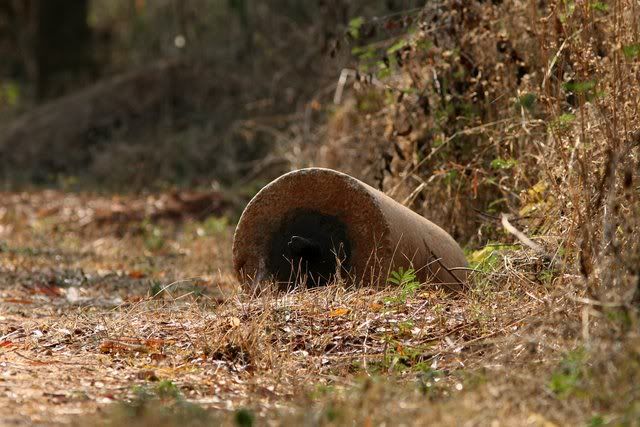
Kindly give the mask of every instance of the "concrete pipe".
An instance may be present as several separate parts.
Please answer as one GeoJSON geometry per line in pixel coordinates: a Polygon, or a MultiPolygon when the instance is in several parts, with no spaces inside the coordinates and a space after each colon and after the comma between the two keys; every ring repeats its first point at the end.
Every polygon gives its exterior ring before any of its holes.
{"type": "Polygon", "coordinates": [[[462,250],[449,234],[436,225],[368,185],[350,176],[333,170],[321,168],[307,168],[287,173],[267,185],[252,199],[243,212],[235,232],[233,246],[233,262],[239,278],[244,284],[257,285],[266,280],[274,280],[284,289],[301,284],[312,286],[325,284],[338,276],[352,283],[377,286],[386,284],[389,273],[401,267],[414,269],[422,282],[438,283],[452,290],[462,290],[467,278],[466,261],[462,250]]]}

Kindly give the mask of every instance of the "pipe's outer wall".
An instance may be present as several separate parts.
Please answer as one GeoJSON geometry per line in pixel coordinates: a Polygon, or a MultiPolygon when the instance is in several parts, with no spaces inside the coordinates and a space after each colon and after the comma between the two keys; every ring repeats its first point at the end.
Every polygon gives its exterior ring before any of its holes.
{"type": "Polygon", "coordinates": [[[466,270],[456,269],[468,266],[462,250],[449,234],[436,225],[368,185],[350,176],[333,170],[321,168],[307,168],[285,174],[264,187],[249,203],[242,214],[234,235],[233,252],[234,267],[242,283],[256,285],[271,278],[266,268],[270,237],[280,228],[282,219],[295,210],[310,210],[337,217],[347,225],[347,235],[351,245],[351,279],[358,284],[378,286],[385,285],[389,272],[401,267],[414,267],[421,281],[443,284],[453,290],[461,290],[467,278],[466,270]]]}

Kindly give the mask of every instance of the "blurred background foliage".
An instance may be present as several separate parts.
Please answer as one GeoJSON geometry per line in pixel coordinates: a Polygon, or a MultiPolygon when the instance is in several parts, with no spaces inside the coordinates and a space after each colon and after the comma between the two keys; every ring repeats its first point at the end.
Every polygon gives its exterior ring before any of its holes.
{"type": "Polygon", "coordinates": [[[317,140],[316,125],[327,118],[318,103],[329,100],[341,69],[353,61],[348,49],[339,49],[341,44],[353,42],[353,17],[382,17],[415,8],[419,2],[400,0],[371,1],[321,0],[307,1],[279,0],[252,3],[247,0],[129,0],[95,1],[0,0],[0,125],[0,177],[4,188],[51,185],[80,189],[136,190],[185,186],[221,185],[250,190],[301,162],[292,146],[317,140]]]}
{"type": "Polygon", "coordinates": [[[573,2],[364,0],[271,0],[257,3],[246,0],[71,0],[55,3],[44,0],[0,0],[0,93],[0,181],[3,189],[50,186],[66,189],[133,192],[181,189],[220,189],[239,206],[267,182],[289,170],[312,165],[331,167],[358,177],[442,226],[461,242],[475,248],[504,237],[499,216],[506,212],[533,234],[556,235],[550,245],[560,244],[558,228],[569,223],[552,219],[573,216],[571,224],[581,224],[586,213],[603,209],[610,176],[636,170],[637,112],[638,46],[637,11],[625,2],[621,22],[604,2],[577,7],[573,2]]]}

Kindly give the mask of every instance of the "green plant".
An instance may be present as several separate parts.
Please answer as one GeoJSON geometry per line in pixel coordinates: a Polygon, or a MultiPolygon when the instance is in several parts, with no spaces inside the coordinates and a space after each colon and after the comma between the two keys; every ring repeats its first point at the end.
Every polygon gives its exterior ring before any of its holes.
{"type": "Polygon", "coordinates": [[[601,12],[603,13],[608,11],[609,10],[609,6],[605,3],[603,2],[597,1],[592,3],[591,4],[591,8],[599,12],[601,12]]]}
{"type": "Polygon", "coordinates": [[[163,291],[163,287],[161,282],[156,280],[151,280],[149,284],[149,296],[153,298],[161,298],[162,296],[163,291]]]}
{"type": "Polygon", "coordinates": [[[245,408],[240,408],[242,409],[237,410],[234,416],[234,419],[237,426],[242,427],[253,427],[255,418],[253,413],[249,410],[245,408]]]}
{"type": "Polygon", "coordinates": [[[181,394],[179,389],[172,381],[168,380],[163,380],[156,385],[155,390],[156,395],[160,398],[168,398],[177,399],[181,398],[181,394]]]}
{"type": "Polygon", "coordinates": [[[500,256],[502,252],[517,249],[517,246],[500,244],[489,244],[484,247],[468,254],[467,257],[470,267],[475,270],[479,270],[484,273],[490,273],[497,268],[497,266],[502,258],[500,256]]]}
{"type": "Polygon", "coordinates": [[[635,59],[640,58],[640,43],[635,43],[637,44],[632,44],[623,46],[622,48],[624,56],[628,59],[631,60],[635,59]]]}
{"type": "Polygon", "coordinates": [[[359,15],[359,17],[352,18],[348,24],[348,33],[352,38],[356,40],[359,39],[360,35],[360,30],[363,25],[365,21],[363,17],[359,15]]]}
{"type": "Polygon", "coordinates": [[[510,169],[517,165],[517,160],[513,159],[494,158],[496,159],[492,160],[490,165],[492,169],[500,170],[501,169],[510,169]]]}
{"type": "Polygon", "coordinates": [[[538,280],[543,284],[546,285],[550,285],[555,277],[556,277],[556,273],[554,270],[550,269],[547,269],[540,271],[537,275],[538,280]]]}
{"type": "Polygon", "coordinates": [[[420,392],[426,397],[433,400],[443,394],[443,385],[441,381],[446,375],[445,372],[427,367],[418,376],[417,381],[420,392]]]}
{"type": "Polygon", "coordinates": [[[147,220],[142,222],[143,237],[143,241],[146,249],[152,252],[156,252],[160,250],[164,247],[166,242],[162,231],[159,227],[147,220]]]}
{"type": "Polygon", "coordinates": [[[229,219],[226,217],[222,217],[210,216],[203,221],[201,225],[197,229],[197,235],[215,236],[222,233],[228,228],[229,224],[229,219]]]}
{"type": "Polygon", "coordinates": [[[551,122],[549,126],[552,130],[561,131],[566,131],[570,129],[571,124],[575,121],[576,117],[575,114],[569,113],[564,113],[559,116],[551,122]]]}
{"type": "Polygon", "coordinates": [[[21,92],[20,87],[17,83],[10,81],[6,81],[4,82],[0,82],[0,108],[3,104],[9,107],[13,107],[17,106],[20,102],[21,98],[21,92]]]}
{"type": "Polygon", "coordinates": [[[324,412],[324,416],[329,423],[338,423],[341,419],[342,418],[342,414],[340,410],[333,405],[331,403],[326,409],[324,412]]]}
{"type": "Polygon", "coordinates": [[[528,110],[532,110],[534,108],[537,98],[535,94],[533,93],[526,93],[518,98],[517,105],[518,107],[522,107],[528,110]]]}
{"type": "Polygon", "coordinates": [[[386,282],[399,286],[399,291],[398,295],[387,299],[387,302],[404,304],[409,296],[413,296],[420,286],[420,282],[417,280],[416,271],[412,268],[405,269],[401,267],[396,271],[392,271],[386,282]]]}
{"type": "Polygon", "coordinates": [[[560,398],[565,398],[577,392],[581,386],[585,376],[585,364],[587,359],[587,355],[584,349],[580,348],[567,353],[560,363],[558,367],[552,374],[549,383],[549,388],[554,394],[560,398]]]}
{"type": "Polygon", "coordinates": [[[404,322],[399,322],[397,325],[399,334],[405,336],[411,336],[411,332],[414,327],[414,323],[411,321],[402,321],[404,322]]]}

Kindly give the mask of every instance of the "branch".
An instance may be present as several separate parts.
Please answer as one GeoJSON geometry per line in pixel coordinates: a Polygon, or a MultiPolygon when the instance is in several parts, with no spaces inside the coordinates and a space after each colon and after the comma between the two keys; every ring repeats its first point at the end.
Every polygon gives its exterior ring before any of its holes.
{"type": "Polygon", "coordinates": [[[522,243],[536,252],[540,254],[545,256],[549,256],[543,248],[538,244],[533,241],[528,237],[524,233],[517,229],[509,222],[507,214],[502,213],[501,216],[501,222],[506,231],[513,235],[522,243]]]}

